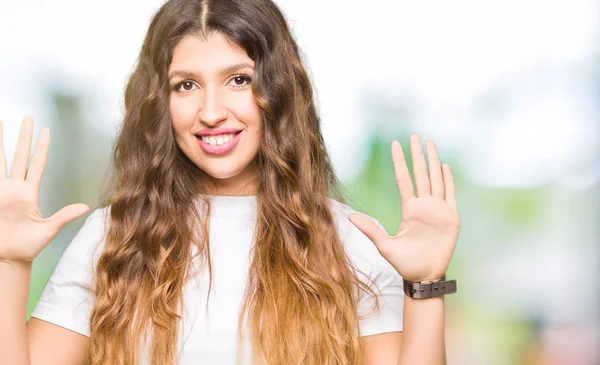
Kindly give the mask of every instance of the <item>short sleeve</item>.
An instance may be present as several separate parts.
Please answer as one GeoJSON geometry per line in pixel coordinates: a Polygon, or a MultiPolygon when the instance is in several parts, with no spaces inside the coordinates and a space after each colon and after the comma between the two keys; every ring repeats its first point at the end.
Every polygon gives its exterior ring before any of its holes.
{"type": "Polygon", "coordinates": [[[374,283],[372,288],[377,298],[379,306],[375,311],[371,313],[374,308],[375,300],[370,294],[362,293],[358,303],[359,325],[359,330],[360,336],[365,336],[403,330],[403,318],[404,296],[401,277],[395,272],[390,272],[386,270],[370,275],[374,283]]]}
{"type": "MultiPolygon", "coordinates": [[[[378,300],[379,304],[379,308],[365,318],[359,318],[359,330],[360,336],[365,336],[403,330],[403,316],[404,302],[403,279],[393,266],[376,251],[375,258],[369,272],[368,279],[366,283],[371,286],[378,300]]],[[[362,292],[358,304],[358,312],[359,316],[364,316],[371,312],[375,304],[373,297],[366,293],[362,292]]],[[[377,219],[371,218],[379,227],[385,231],[385,229],[377,219]]],[[[370,244],[375,245],[367,238],[370,244]]]]}
{"type": "Polygon", "coordinates": [[[375,245],[370,239],[348,220],[348,214],[355,213],[365,215],[378,225],[382,230],[386,231],[382,224],[376,219],[364,214],[341,202],[331,199],[332,209],[336,218],[338,231],[345,250],[358,277],[361,281],[371,288],[376,298],[362,288],[357,288],[358,300],[357,304],[358,326],[357,332],[359,336],[365,336],[391,332],[403,331],[403,318],[404,302],[403,279],[388,261],[380,254],[375,245]],[[379,307],[375,308],[375,298],[379,307]]]}
{"type": "Polygon", "coordinates": [[[93,305],[93,268],[101,244],[103,244],[105,232],[105,220],[107,208],[97,209],[89,215],[80,229],[67,247],[59,260],[34,309],[31,316],[60,326],[89,337],[90,336],[89,321],[93,305]]]}

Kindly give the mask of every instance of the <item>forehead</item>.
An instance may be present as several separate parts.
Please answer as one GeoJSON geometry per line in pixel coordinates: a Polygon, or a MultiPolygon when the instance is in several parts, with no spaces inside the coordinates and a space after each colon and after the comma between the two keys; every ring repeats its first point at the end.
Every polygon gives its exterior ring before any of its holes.
{"type": "Polygon", "coordinates": [[[244,49],[229,40],[218,32],[212,32],[208,38],[202,38],[195,35],[187,35],[180,40],[173,50],[173,55],[169,70],[201,70],[204,72],[218,71],[227,66],[244,62],[253,65],[255,64],[248,56],[244,49]]]}

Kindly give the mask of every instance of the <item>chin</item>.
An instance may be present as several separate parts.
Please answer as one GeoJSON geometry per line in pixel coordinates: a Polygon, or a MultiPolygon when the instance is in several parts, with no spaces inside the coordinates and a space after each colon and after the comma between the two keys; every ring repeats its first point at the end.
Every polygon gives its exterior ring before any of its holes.
{"type": "Polygon", "coordinates": [[[231,178],[239,174],[239,169],[222,167],[220,168],[202,168],[202,169],[205,173],[213,178],[222,180],[231,178]]]}

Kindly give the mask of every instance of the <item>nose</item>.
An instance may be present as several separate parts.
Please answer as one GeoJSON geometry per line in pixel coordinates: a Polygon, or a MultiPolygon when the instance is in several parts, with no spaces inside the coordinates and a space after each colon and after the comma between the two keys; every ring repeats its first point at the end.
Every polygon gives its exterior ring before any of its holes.
{"type": "Polygon", "coordinates": [[[203,100],[201,101],[199,113],[199,117],[202,122],[208,125],[214,125],[227,118],[228,112],[227,108],[224,102],[224,98],[219,89],[211,88],[205,88],[202,96],[203,100]]]}

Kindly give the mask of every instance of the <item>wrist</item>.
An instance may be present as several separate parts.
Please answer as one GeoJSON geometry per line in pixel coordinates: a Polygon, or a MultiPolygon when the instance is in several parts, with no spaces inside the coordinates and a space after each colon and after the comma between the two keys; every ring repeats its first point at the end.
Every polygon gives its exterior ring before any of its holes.
{"type": "Polygon", "coordinates": [[[32,262],[28,262],[16,261],[5,259],[0,257],[0,266],[2,267],[18,269],[24,268],[25,269],[31,268],[33,263],[32,262]]]}
{"type": "Polygon", "coordinates": [[[427,281],[423,280],[418,282],[410,282],[403,278],[403,290],[406,295],[412,298],[423,299],[455,293],[457,290],[456,280],[446,280],[445,275],[438,279],[433,279],[436,281],[427,281]]]}
{"type": "Polygon", "coordinates": [[[432,279],[428,278],[420,280],[419,282],[422,283],[431,283],[438,282],[443,280],[443,277],[439,277],[439,278],[432,279]]]}
{"type": "Polygon", "coordinates": [[[430,276],[416,280],[411,280],[404,278],[405,281],[415,283],[429,283],[441,281],[445,279],[445,275],[440,275],[438,276],[430,276]]]}

